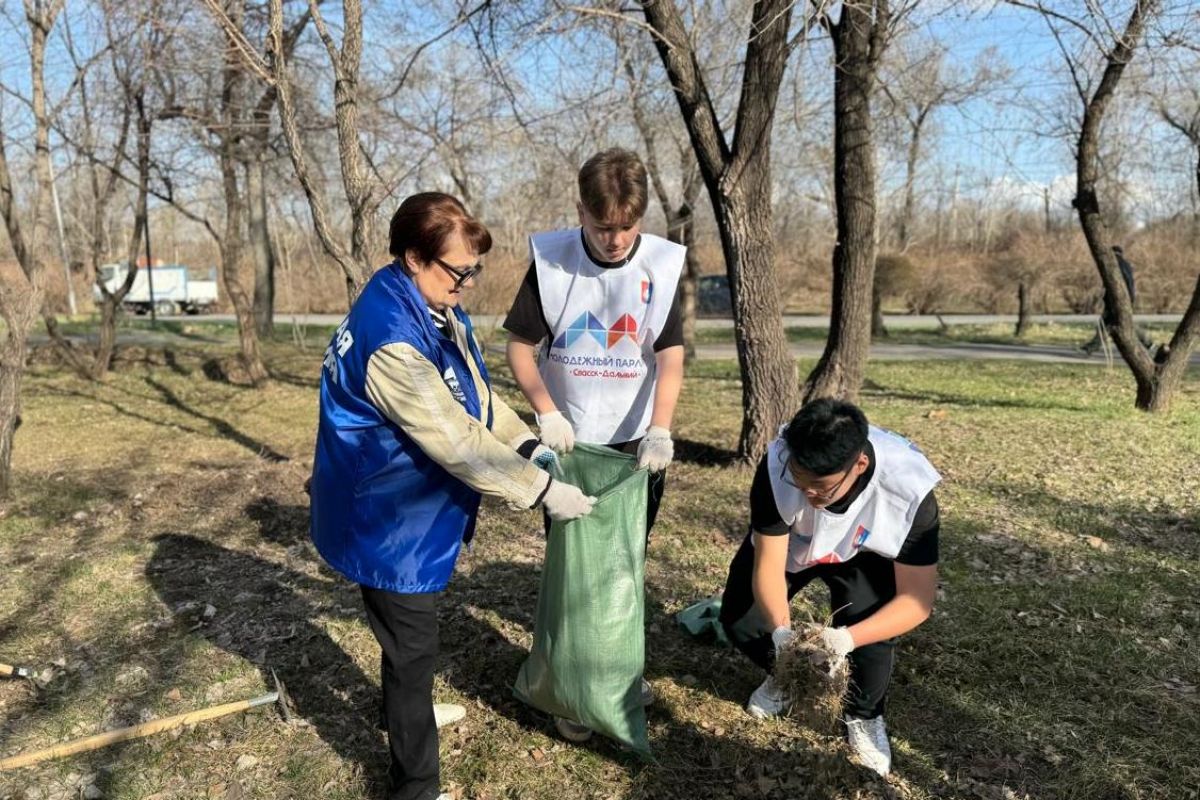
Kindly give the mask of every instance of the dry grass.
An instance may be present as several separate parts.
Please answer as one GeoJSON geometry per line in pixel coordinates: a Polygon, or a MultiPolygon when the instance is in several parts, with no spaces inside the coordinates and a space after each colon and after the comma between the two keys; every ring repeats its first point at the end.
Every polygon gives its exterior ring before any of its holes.
{"type": "MultiPolygon", "coordinates": [[[[647,567],[647,675],[661,699],[648,713],[656,764],[646,765],[602,740],[576,747],[556,739],[550,721],[516,702],[509,688],[531,641],[542,544],[538,517],[486,503],[476,543],[441,601],[442,649],[435,695],[468,706],[468,717],[441,736],[445,787],[470,800],[565,798],[869,798],[882,797],[1189,798],[1200,784],[1196,666],[1200,661],[1200,516],[1200,383],[1193,375],[1169,418],[1134,413],[1128,377],[1119,370],[991,363],[873,364],[864,403],[873,420],[914,437],[944,472],[941,599],[930,622],[901,641],[888,715],[898,778],[887,784],[845,762],[836,741],[790,719],[758,724],[741,707],[762,676],[736,652],[695,644],[674,626],[673,613],[721,589],[729,560],[745,531],[749,471],[728,464],[740,420],[737,369],[721,362],[692,367],[675,428],[678,452],[647,567]]],[[[325,568],[309,543],[303,480],[310,466],[321,344],[268,348],[278,380],[258,391],[207,380],[202,365],[228,350],[181,337],[169,358],[154,350],[131,354],[106,384],[84,383],[47,364],[32,367],[15,455],[17,494],[0,515],[0,661],[33,665],[46,683],[0,682],[0,755],[16,753],[135,721],[263,693],[274,667],[288,685],[304,723],[287,726],[269,709],[0,776],[0,798],[67,798],[93,787],[106,798],[381,798],[387,751],[377,729],[378,655],[355,588],[325,568]]],[[[826,597],[812,589],[802,597],[810,614],[825,616],[826,597]]],[[[512,382],[497,368],[498,390],[513,400],[512,382]]]]}
{"type": "Polygon", "coordinates": [[[821,633],[823,623],[810,622],[797,624],[794,637],[778,652],[774,672],[775,680],[787,697],[792,698],[790,713],[802,724],[828,735],[839,733],[842,701],[850,685],[847,662],[825,646],[821,633]]]}

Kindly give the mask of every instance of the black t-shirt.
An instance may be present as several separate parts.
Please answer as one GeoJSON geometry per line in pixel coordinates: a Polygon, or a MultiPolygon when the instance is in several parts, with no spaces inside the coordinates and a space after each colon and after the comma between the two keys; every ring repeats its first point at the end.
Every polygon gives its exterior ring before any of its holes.
{"type": "MultiPolygon", "coordinates": [[[[921,502],[908,535],[894,561],[911,566],[927,566],[938,563],[938,542],[940,523],[939,507],[933,490],[921,502]]],[[[782,520],[772,491],[770,469],[785,469],[783,464],[771,465],[769,454],[764,454],[757,467],[750,492],[751,530],[765,536],[785,535],[789,533],[788,524],[782,520]]],[[[843,498],[825,508],[828,513],[843,514],[867,486],[875,471],[875,456],[873,448],[868,441],[866,450],[869,460],[869,467],[855,482],[843,498]]]]}
{"type": "MultiPolygon", "coordinates": [[[[503,324],[504,329],[527,341],[537,343],[551,334],[550,327],[544,316],[537,279],[536,264],[531,264],[503,324]]],[[[665,348],[684,345],[679,293],[677,289],[663,329],[655,340],[654,351],[658,352],[665,348]]],[[[618,263],[602,262],[594,257],[583,239],[583,247],[589,259],[597,266],[604,269],[617,269],[626,265],[633,257],[641,243],[640,235],[626,258],[618,263]]]]}

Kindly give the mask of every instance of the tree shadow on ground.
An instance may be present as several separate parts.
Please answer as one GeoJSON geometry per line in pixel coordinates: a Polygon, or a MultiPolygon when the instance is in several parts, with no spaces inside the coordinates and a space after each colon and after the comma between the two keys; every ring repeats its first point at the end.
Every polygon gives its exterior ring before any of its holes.
{"type": "Polygon", "coordinates": [[[289,461],[289,457],[279,452],[267,444],[259,441],[244,433],[222,418],[202,412],[188,405],[169,387],[154,379],[147,377],[144,382],[157,392],[164,403],[214,427],[219,435],[243,447],[269,462],[278,463],[289,461]]]}
{"type": "Polygon", "coordinates": [[[257,524],[259,534],[263,539],[285,547],[302,543],[308,541],[310,525],[310,510],[308,506],[293,505],[280,503],[272,497],[264,496],[255,499],[245,505],[243,509],[247,517],[257,524]]]}
{"type": "Polygon", "coordinates": [[[1074,533],[1080,536],[1098,536],[1108,544],[1118,543],[1124,546],[1194,562],[1200,559],[1200,514],[1166,508],[1151,510],[1120,503],[1082,502],[1074,498],[1065,498],[1048,491],[1040,484],[990,481],[977,487],[999,498],[1018,498],[1024,513],[1049,527],[1074,533]]]}
{"type": "Polygon", "coordinates": [[[259,667],[265,686],[272,686],[271,668],[284,683],[298,715],[312,725],[319,737],[345,761],[359,764],[372,781],[382,787],[386,774],[386,752],[377,729],[380,699],[377,686],[315,620],[325,614],[353,618],[361,616],[361,600],[356,586],[343,582],[318,580],[272,562],[189,535],[168,532],[156,537],[154,553],[146,567],[146,576],[163,603],[175,612],[174,629],[179,637],[200,635],[216,646],[259,667]],[[205,609],[211,602],[218,611],[206,618],[205,609]]]}
{"type": "Polygon", "coordinates": [[[1032,410],[1055,410],[1081,412],[1088,410],[1085,406],[1060,400],[1054,400],[1041,396],[1032,399],[1020,398],[974,397],[931,390],[925,391],[917,391],[890,387],[873,380],[861,391],[864,397],[911,401],[936,405],[957,406],[968,408],[979,408],[984,407],[1032,410]]]}
{"type": "Polygon", "coordinates": [[[699,466],[723,466],[735,462],[737,458],[736,451],[702,442],[686,439],[676,439],[674,445],[675,460],[699,466]]]}

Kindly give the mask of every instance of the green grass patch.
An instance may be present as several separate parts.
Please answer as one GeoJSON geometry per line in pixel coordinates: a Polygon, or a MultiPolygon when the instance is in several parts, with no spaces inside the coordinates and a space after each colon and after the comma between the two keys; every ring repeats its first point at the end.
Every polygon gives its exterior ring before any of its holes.
{"type": "MultiPolygon", "coordinates": [[[[746,529],[750,470],[732,461],[741,423],[739,372],[733,361],[704,361],[691,366],[674,428],[678,448],[647,565],[647,673],[660,699],[648,712],[656,763],[644,764],[602,740],[576,747],[558,739],[549,720],[514,700],[510,687],[531,640],[543,545],[539,516],[485,501],[476,542],[441,601],[442,647],[435,697],[467,705],[468,717],[441,734],[444,787],[472,800],[594,798],[858,798],[879,797],[1188,798],[1200,784],[1198,677],[1200,614],[1200,379],[1189,377],[1171,414],[1150,416],[1132,409],[1133,383],[1125,370],[1010,362],[871,363],[861,401],[872,420],[916,440],[944,474],[941,594],[933,619],[901,641],[888,713],[898,776],[888,786],[846,763],[835,743],[789,720],[757,724],[741,707],[762,676],[739,654],[692,642],[676,629],[672,615],[691,601],[721,591],[729,561],[746,529]]],[[[287,684],[303,724],[285,725],[270,708],[0,776],[0,796],[75,796],[93,784],[108,798],[286,797],[364,799],[382,796],[388,756],[378,721],[378,649],[366,624],[357,590],[326,568],[309,543],[304,480],[311,466],[319,365],[328,330],[282,331],[265,349],[277,380],[255,391],[207,379],[205,362],[231,352],[227,338],[192,338],[181,328],[166,359],[160,346],[132,353],[103,384],[82,381],[53,366],[38,363],[29,374],[14,458],[16,493],[0,514],[0,662],[34,665],[42,684],[0,682],[0,756],[143,720],[268,692],[273,668],[287,684]]],[[[498,358],[491,359],[498,392],[524,410],[498,358]]],[[[822,614],[827,598],[814,586],[800,600],[822,614]]]]}

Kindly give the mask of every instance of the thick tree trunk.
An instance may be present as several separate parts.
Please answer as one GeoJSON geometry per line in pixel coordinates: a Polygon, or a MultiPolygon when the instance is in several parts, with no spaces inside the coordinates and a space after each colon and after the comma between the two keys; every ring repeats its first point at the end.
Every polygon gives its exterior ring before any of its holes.
{"type": "Polygon", "coordinates": [[[275,280],[276,258],[270,235],[264,164],[261,158],[255,158],[247,164],[248,233],[254,268],[254,283],[253,306],[256,331],[259,337],[270,338],[274,332],[273,319],[275,296],[275,280]]]}
{"type": "Polygon", "coordinates": [[[873,25],[869,9],[857,4],[844,4],[840,22],[832,29],[836,56],[835,81],[835,197],[838,235],[833,254],[833,288],[831,324],[825,351],[805,383],[804,401],[822,397],[834,397],[855,401],[864,377],[870,342],[873,287],[876,252],[876,217],[875,156],[870,102],[875,70],[871,55],[873,25]]]}
{"type": "Polygon", "coordinates": [[[718,221],[733,300],[735,338],[741,371],[744,414],[738,452],[749,460],[757,460],[777,433],[779,426],[794,413],[797,407],[797,368],[781,324],[782,310],[774,268],[775,247],[771,222],[771,207],[768,181],[769,165],[764,163],[751,176],[749,168],[742,176],[742,192],[723,198],[718,221]]]}
{"type": "Polygon", "coordinates": [[[1028,284],[1023,280],[1018,282],[1018,316],[1014,333],[1015,338],[1023,338],[1027,332],[1030,322],[1031,309],[1030,306],[1030,294],[1028,284]]]}

